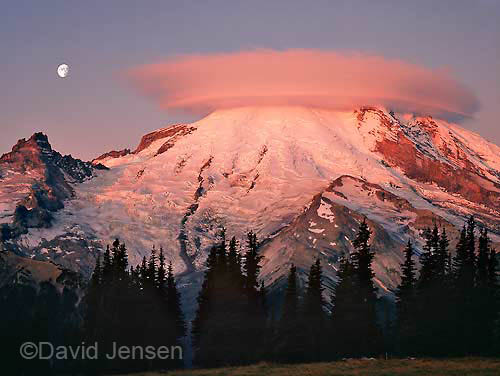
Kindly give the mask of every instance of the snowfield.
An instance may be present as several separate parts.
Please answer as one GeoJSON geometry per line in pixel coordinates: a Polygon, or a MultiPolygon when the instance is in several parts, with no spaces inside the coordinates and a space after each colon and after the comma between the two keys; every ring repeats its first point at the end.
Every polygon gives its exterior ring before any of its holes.
{"type": "MultiPolygon", "coordinates": [[[[46,242],[62,236],[89,241],[97,248],[118,237],[127,244],[131,264],[137,264],[153,245],[164,249],[176,272],[186,278],[185,289],[197,284],[208,250],[221,226],[227,227],[229,233],[243,239],[245,232],[251,229],[257,232],[259,239],[265,240],[263,276],[267,284],[279,283],[292,261],[303,275],[315,257],[322,257],[327,287],[334,284],[338,260],[349,248],[359,221],[365,215],[373,225],[377,245],[393,249],[377,251],[376,265],[377,283],[382,294],[390,294],[398,282],[397,273],[401,259],[401,247],[409,237],[417,237],[421,229],[436,220],[442,225],[460,227],[466,216],[473,213],[490,228],[494,242],[499,242],[500,224],[498,208],[464,198],[460,193],[446,191],[436,183],[408,177],[403,167],[388,161],[381,145],[408,142],[424,157],[456,169],[473,169],[481,175],[480,183],[490,192],[500,192],[500,148],[455,125],[435,119],[395,116],[384,109],[365,109],[347,112],[336,112],[300,107],[247,107],[215,112],[195,123],[164,128],[150,135],[151,142],[142,150],[116,158],[108,157],[95,161],[110,167],[109,171],[98,171],[96,177],[74,185],[74,198],[65,202],[65,207],[56,213],[53,225],[50,229],[32,229],[18,241],[28,247],[40,247],[40,257],[50,257],[46,242]],[[348,220],[351,212],[357,215],[356,220],[348,220]]],[[[0,179],[0,222],[9,220],[14,208],[11,203],[23,195],[22,178],[6,176],[0,179]],[[10,192],[13,183],[20,189],[10,192]]]]}

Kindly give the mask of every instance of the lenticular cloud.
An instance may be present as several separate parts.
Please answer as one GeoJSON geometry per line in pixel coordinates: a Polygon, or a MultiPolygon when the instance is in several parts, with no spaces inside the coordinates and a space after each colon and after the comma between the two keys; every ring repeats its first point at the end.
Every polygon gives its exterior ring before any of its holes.
{"type": "Polygon", "coordinates": [[[454,79],[446,70],[434,70],[399,60],[358,53],[344,54],[330,51],[310,50],[256,50],[244,52],[178,56],[158,63],[139,66],[127,72],[127,76],[140,92],[158,102],[162,108],[197,114],[205,114],[216,109],[245,106],[268,105],[292,105],[311,106],[339,110],[346,110],[361,106],[384,106],[399,112],[408,112],[431,115],[454,120],[472,116],[480,106],[474,94],[454,79]]]}

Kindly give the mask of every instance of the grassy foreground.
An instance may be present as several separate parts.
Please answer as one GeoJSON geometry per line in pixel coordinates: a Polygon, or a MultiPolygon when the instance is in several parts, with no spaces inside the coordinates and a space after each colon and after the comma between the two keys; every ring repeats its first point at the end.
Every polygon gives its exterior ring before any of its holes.
{"type": "Polygon", "coordinates": [[[134,375],[141,376],[245,376],[342,376],[346,375],[367,376],[390,376],[411,375],[428,376],[454,375],[458,376],[481,375],[500,375],[500,359],[465,358],[463,359],[449,359],[441,360],[429,359],[407,360],[351,360],[326,363],[320,363],[293,365],[284,365],[264,363],[245,367],[230,367],[226,368],[173,371],[165,373],[140,373],[134,375]]]}

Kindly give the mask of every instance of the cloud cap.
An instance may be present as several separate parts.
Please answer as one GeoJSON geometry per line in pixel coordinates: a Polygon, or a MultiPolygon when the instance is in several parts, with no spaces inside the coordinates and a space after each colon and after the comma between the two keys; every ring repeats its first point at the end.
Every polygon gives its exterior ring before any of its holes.
{"type": "Polygon", "coordinates": [[[219,109],[246,106],[275,105],[296,105],[317,107],[335,110],[349,110],[361,106],[382,106],[401,112],[430,115],[451,120],[458,120],[471,117],[479,110],[479,103],[475,95],[444,69],[435,70],[399,60],[361,53],[341,53],[333,51],[296,49],[281,51],[261,49],[257,50],[228,53],[177,56],[158,63],[139,66],[126,72],[127,77],[140,92],[158,103],[162,108],[200,115],[219,109]]]}

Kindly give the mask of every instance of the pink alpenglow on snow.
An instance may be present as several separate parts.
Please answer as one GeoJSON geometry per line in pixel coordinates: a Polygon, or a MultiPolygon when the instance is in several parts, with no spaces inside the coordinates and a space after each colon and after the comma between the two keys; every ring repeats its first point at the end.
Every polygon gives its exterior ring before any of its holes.
{"type": "Polygon", "coordinates": [[[348,110],[358,106],[383,106],[397,111],[431,115],[449,120],[456,120],[471,117],[479,110],[479,103],[475,95],[458,81],[445,69],[432,69],[403,61],[360,53],[342,53],[332,51],[294,49],[285,51],[267,50],[258,50],[228,53],[178,56],[156,63],[136,67],[126,72],[126,76],[140,92],[158,102],[162,108],[201,115],[219,109],[245,106],[276,105],[297,105],[339,110],[348,110]]]}

